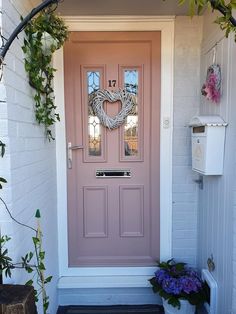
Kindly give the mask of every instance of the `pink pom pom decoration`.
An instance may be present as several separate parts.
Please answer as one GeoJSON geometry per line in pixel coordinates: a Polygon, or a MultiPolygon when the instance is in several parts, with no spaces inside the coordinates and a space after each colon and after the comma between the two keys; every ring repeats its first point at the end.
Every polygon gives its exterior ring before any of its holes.
{"type": "Polygon", "coordinates": [[[202,95],[204,96],[210,101],[217,103],[219,103],[221,95],[221,90],[220,92],[221,86],[221,73],[220,66],[215,64],[213,65],[212,65],[208,68],[207,73],[206,81],[203,85],[201,91],[202,95]]]}

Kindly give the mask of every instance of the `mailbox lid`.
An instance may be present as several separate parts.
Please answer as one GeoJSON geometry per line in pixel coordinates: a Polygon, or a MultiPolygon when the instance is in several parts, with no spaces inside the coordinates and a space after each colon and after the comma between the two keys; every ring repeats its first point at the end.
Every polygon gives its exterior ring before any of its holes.
{"type": "Polygon", "coordinates": [[[202,126],[210,126],[214,127],[219,126],[227,126],[227,124],[220,116],[216,115],[204,115],[200,116],[194,116],[191,120],[189,124],[189,126],[193,127],[202,126]]]}

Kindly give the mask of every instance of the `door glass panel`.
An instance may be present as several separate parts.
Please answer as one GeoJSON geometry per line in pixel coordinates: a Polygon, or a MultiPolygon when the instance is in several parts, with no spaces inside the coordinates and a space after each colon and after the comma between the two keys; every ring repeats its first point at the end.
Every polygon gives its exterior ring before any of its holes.
{"type": "MultiPolygon", "coordinates": [[[[89,156],[101,156],[102,152],[101,145],[101,126],[100,121],[98,117],[94,115],[92,108],[88,104],[88,152],[89,156]]],[[[96,71],[88,71],[87,74],[88,97],[88,100],[92,95],[93,93],[100,89],[100,72],[96,71]]]]}
{"type": "Polygon", "coordinates": [[[127,91],[135,96],[136,100],[136,104],[133,108],[132,112],[128,115],[124,124],[124,156],[138,156],[139,152],[138,142],[138,80],[139,82],[138,74],[138,70],[125,70],[124,73],[124,87],[127,91]]]}

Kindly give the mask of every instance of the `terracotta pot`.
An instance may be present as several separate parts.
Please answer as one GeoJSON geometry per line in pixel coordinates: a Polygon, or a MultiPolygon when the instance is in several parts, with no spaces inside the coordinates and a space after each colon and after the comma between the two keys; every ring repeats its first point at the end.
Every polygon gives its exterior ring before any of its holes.
{"type": "Polygon", "coordinates": [[[196,310],[196,306],[191,305],[187,300],[179,300],[181,305],[180,309],[176,308],[178,307],[173,307],[172,305],[168,304],[168,301],[162,298],[164,310],[165,310],[165,314],[194,314],[196,310]]]}

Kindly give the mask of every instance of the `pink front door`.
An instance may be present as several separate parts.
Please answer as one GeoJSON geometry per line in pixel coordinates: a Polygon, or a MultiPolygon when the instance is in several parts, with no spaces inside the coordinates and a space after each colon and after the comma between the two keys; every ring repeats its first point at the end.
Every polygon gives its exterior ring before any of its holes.
{"type": "MultiPolygon", "coordinates": [[[[65,69],[66,125],[68,148],[68,219],[69,267],[86,266],[146,266],[153,265],[159,256],[159,137],[160,123],[159,119],[160,103],[160,32],[72,32],[69,40],[65,46],[65,69]],[[136,97],[137,103],[122,126],[114,130],[110,130],[100,124],[99,120],[94,114],[88,103],[89,95],[99,89],[105,89],[115,91],[119,89],[125,89],[136,97]]],[[[121,106],[120,102],[112,103],[105,102],[103,106],[108,116],[115,116],[120,110],[121,106]]]]}

